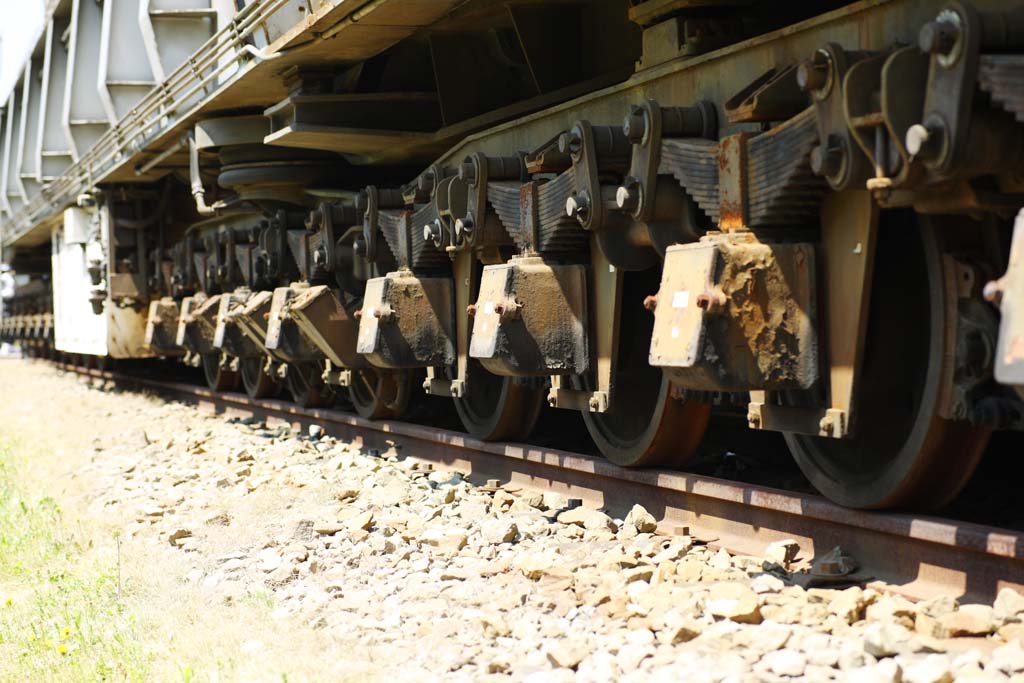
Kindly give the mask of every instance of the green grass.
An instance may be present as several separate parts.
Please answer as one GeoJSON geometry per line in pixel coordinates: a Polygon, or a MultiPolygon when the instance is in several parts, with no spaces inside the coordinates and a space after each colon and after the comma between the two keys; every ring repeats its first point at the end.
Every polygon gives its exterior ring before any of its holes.
{"type": "Polygon", "coordinates": [[[35,498],[18,483],[17,468],[30,461],[18,444],[0,443],[0,681],[150,681],[152,656],[147,651],[130,614],[121,601],[118,566],[96,558],[82,532],[70,527],[53,498],[35,498]]]}

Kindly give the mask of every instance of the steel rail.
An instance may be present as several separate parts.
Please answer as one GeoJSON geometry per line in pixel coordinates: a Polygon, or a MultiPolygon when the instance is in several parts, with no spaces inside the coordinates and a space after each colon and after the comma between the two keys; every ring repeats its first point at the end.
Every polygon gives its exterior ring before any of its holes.
{"type": "Polygon", "coordinates": [[[670,532],[686,526],[691,535],[735,553],[760,556],[771,542],[792,538],[800,544],[802,557],[808,558],[840,546],[860,563],[859,577],[869,585],[920,600],[947,593],[965,602],[991,602],[1003,586],[1024,592],[1024,532],[924,515],[853,510],[835,505],[822,497],[664,469],[624,469],[600,457],[521,443],[483,442],[454,431],[396,421],[371,421],[334,409],[304,409],[283,400],[253,399],[239,393],[220,393],[195,385],[57,364],[59,368],[176,398],[226,415],[253,416],[302,428],[320,424],[325,433],[370,449],[398,449],[402,455],[434,463],[438,468],[465,471],[475,483],[497,478],[506,488],[555,491],[621,516],[635,503],[640,503],[659,520],[659,530],[670,532]]]}

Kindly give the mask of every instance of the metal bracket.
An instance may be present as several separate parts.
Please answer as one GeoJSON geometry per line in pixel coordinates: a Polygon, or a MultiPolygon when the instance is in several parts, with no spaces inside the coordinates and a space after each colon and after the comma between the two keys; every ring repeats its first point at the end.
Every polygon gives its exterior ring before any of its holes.
{"type": "Polygon", "coordinates": [[[748,404],[747,419],[749,428],[763,430],[804,434],[835,438],[844,438],[849,435],[847,413],[840,409],[829,409],[818,407],[805,408],[801,407],[781,406],[767,401],[771,392],[755,391],[750,393],[751,400],[748,404]]]}
{"type": "Polygon", "coordinates": [[[608,391],[586,391],[563,387],[565,376],[555,375],[551,377],[551,384],[547,399],[549,407],[586,412],[602,413],[608,410],[610,401],[608,391]]]}
{"type": "Polygon", "coordinates": [[[607,187],[607,194],[601,187],[598,163],[599,156],[603,166],[613,166],[620,163],[624,168],[631,155],[631,145],[621,126],[594,126],[583,120],[575,123],[571,129],[559,138],[559,149],[571,157],[573,165],[575,190],[566,201],[566,214],[576,219],[584,230],[597,231],[604,227],[607,219],[606,199],[610,207],[617,208],[614,203],[617,187],[607,187]]]}
{"type": "Polygon", "coordinates": [[[623,125],[624,132],[633,145],[630,175],[617,191],[616,200],[619,207],[632,213],[634,218],[645,221],[650,220],[654,212],[654,196],[660,159],[662,132],[662,108],[653,100],[649,100],[638,106],[633,106],[623,125]]]}
{"type": "Polygon", "coordinates": [[[345,369],[339,369],[334,366],[329,358],[325,362],[325,369],[321,376],[325,384],[342,387],[349,387],[351,384],[351,370],[345,369]]]}
{"type": "Polygon", "coordinates": [[[579,121],[559,140],[559,149],[571,156],[575,173],[576,190],[566,203],[566,213],[577,220],[585,230],[595,230],[602,227],[604,208],[601,198],[601,189],[594,143],[593,128],[588,121],[579,121]]]}
{"type": "Polygon", "coordinates": [[[825,178],[833,189],[862,188],[871,174],[870,164],[854,140],[845,116],[843,90],[845,76],[853,63],[865,58],[868,54],[861,52],[848,52],[836,43],[828,43],[816,51],[812,57],[798,65],[797,80],[802,89],[810,94],[815,108],[820,144],[811,153],[811,167],[816,174],[825,178]]]}

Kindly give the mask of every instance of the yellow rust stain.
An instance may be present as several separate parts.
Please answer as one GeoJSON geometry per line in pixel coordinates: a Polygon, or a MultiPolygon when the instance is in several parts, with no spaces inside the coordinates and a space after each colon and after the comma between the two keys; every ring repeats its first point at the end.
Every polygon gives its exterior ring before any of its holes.
{"type": "Polygon", "coordinates": [[[723,231],[740,230],[746,227],[743,214],[742,202],[735,202],[723,201],[720,206],[719,228],[723,231]]]}

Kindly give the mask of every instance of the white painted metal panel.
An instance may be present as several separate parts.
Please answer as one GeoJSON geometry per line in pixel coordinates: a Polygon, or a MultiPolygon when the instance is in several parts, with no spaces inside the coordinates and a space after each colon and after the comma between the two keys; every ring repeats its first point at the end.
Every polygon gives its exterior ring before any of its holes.
{"type": "MultiPolygon", "coordinates": [[[[102,253],[99,216],[94,212],[88,212],[88,217],[76,216],[73,220],[80,221],[84,218],[90,222],[90,232],[86,244],[67,242],[63,227],[56,229],[53,236],[53,249],[52,264],[55,335],[56,348],[64,352],[97,355],[107,355],[108,316],[94,314],[89,299],[92,283],[87,269],[89,258],[102,253]]],[[[74,208],[65,212],[82,212],[86,210],[74,208]]]]}
{"type": "Polygon", "coordinates": [[[112,224],[109,211],[105,206],[85,209],[75,207],[65,210],[63,225],[54,231],[52,265],[53,270],[55,341],[57,349],[65,352],[95,355],[108,355],[115,358],[148,357],[152,355],[144,343],[147,311],[143,308],[119,307],[107,298],[100,313],[94,313],[90,300],[90,293],[95,289],[88,271],[91,262],[98,261],[103,264],[104,278],[99,287],[106,289],[108,273],[112,224]],[[80,242],[85,231],[84,244],[80,242]]]}
{"type": "Polygon", "coordinates": [[[63,239],[66,244],[75,244],[84,246],[90,242],[91,235],[94,231],[92,223],[93,214],[85,209],[75,208],[65,210],[63,217],[63,239]]]}

